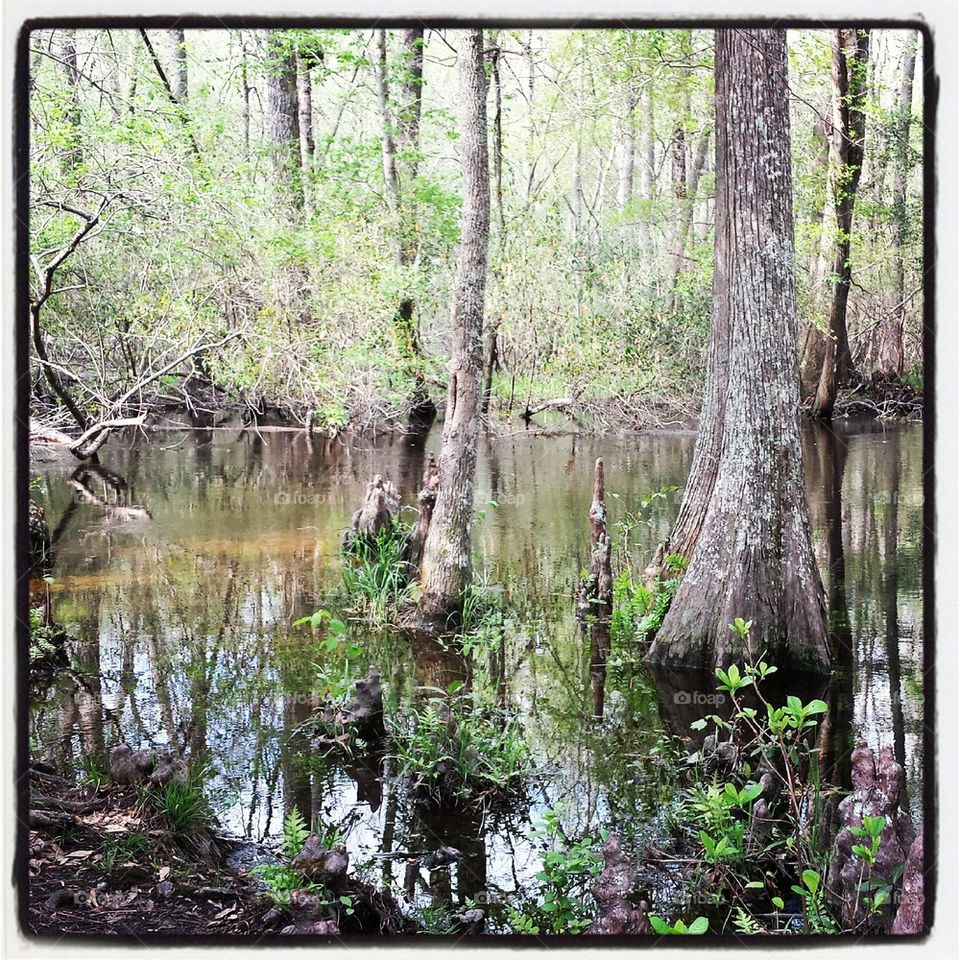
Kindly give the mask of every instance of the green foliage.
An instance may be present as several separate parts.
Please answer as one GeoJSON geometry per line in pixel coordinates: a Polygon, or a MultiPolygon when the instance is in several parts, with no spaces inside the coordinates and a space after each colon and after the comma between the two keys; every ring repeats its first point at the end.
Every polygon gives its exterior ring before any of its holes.
{"type": "MultiPolygon", "coordinates": [[[[280,850],[285,861],[257,864],[250,872],[265,884],[269,898],[279,905],[288,905],[293,890],[302,889],[318,897],[322,906],[329,909],[333,918],[341,909],[347,917],[353,915],[355,910],[352,898],[346,895],[335,897],[321,884],[311,881],[290,865],[290,861],[301,852],[311,832],[303,816],[297,808],[293,808],[284,820],[280,850]]],[[[336,831],[317,829],[316,832],[324,846],[330,849],[342,839],[336,831]]]]}
{"type": "Polygon", "coordinates": [[[208,831],[214,822],[214,815],[204,789],[210,770],[204,763],[190,763],[185,776],[173,778],[161,785],[146,783],[139,787],[139,802],[160,816],[168,830],[178,837],[189,840],[208,831]]]}
{"type": "Polygon", "coordinates": [[[129,862],[141,859],[143,853],[149,849],[151,844],[150,838],[146,833],[135,831],[118,836],[106,836],[101,854],[104,871],[111,872],[117,867],[129,862]]]}
{"type": "Polygon", "coordinates": [[[432,802],[466,803],[483,798],[505,798],[522,793],[531,770],[531,757],[518,719],[495,710],[472,706],[467,697],[452,691],[446,696],[436,697],[420,708],[412,707],[393,718],[388,727],[398,774],[409,782],[415,795],[432,802]]]}
{"type": "Polygon", "coordinates": [[[342,576],[348,597],[373,623],[384,623],[389,619],[390,613],[412,595],[417,585],[410,582],[410,567],[405,558],[406,546],[410,531],[408,525],[397,516],[391,525],[380,532],[374,541],[362,535],[355,536],[344,553],[342,576]]]}
{"type": "Polygon", "coordinates": [[[707,933],[709,929],[709,922],[707,918],[702,916],[698,917],[688,925],[683,920],[677,919],[672,926],[660,917],[649,913],[648,919],[655,935],[701,935],[707,933]]]}
{"type": "Polygon", "coordinates": [[[542,857],[542,868],[537,875],[539,891],[535,899],[523,905],[522,911],[512,908],[507,913],[512,932],[534,934],[580,934],[592,922],[594,910],[590,890],[591,881],[603,870],[603,860],[600,850],[608,834],[602,829],[596,836],[586,835],[575,841],[565,834],[558,813],[548,809],[542,813],[531,832],[531,838],[547,842],[548,848],[542,857]]]}
{"type": "Polygon", "coordinates": [[[633,582],[628,571],[624,570],[616,578],[614,584],[614,608],[611,624],[611,638],[622,642],[641,641],[649,639],[659,630],[681,582],[679,578],[666,580],[656,579],[650,588],[633,582]]]}
{"type": "Polygon", "coordinates": [[[284,820],[281,846],[282,853],[286,857],[291,859],[301,852],[306,841],[310,834],[310,829],[298,808],[294,807],[284,820]]]}

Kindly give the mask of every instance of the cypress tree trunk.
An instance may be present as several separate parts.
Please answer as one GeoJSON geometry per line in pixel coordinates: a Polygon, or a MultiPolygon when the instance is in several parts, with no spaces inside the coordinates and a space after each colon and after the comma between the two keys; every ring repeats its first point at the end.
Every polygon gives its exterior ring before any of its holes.
{"type": "Polygon", "coordinates": [[[790,145],[785,30],[716,30],[716,225],[714,315],[707,387],[695,458],[671,550],[691,551],[689,567],[647,659],[677,666],[710,667],[761,655],[782,667],[821,671],[829,666],[824,591],[812,548],[800,442],[790,145]],[[727,627],[737,617],[753,620],[752,651],[727,627]]]}
{"type": "Polygon", "coordinates": [[[833,273],[836,278],[829,316],[829,335],[826,342],[818,387],[811,412],[813,416],[827,418],[832,415],[838,388],[847,382],[852,366],[846,318],[851,276],[850,249],[855,198],[862,170],[864,150],[866,84],[869,46],[868,30],[835,30],[833,66],[834,96],[834,136],[836,144],[837,165],[833,173],[832,191],[837,223],[837,235],[833,273]]]}
{"type": "Polygon", "coordinates": [[[267,41],[268,59],[266,75],[267,103],[266,130],[267,139],[274,145],[274,163],[281,199],[298,211],[303,208],[304,196],[300,165],[300,133],[296,57],[293,42],[281,31],[274,30],[269,32],[267,41]]]}
{"type": "Polygon", "coordinates": [[[490,218],[490,203],[486,119],[486,80],[483,62],[482,30],[464,31],[459,51],[461,126],[460,148],[463,188],[459,265],[454,294],[452,359],[439,468],[439,488],[421,565],[422,596],[417,607],[406,618],[407,627],[436,633],[459,622],[464,594],[471,581],[471,530],[478,437],[483,350],[483,317],[490,218]]]}
{"type": "Polygon", "coordinates": [[[895,303],[890,319],[884,326],[881,337],[879,371],[889,376],[901,376],[904,371],[904,346],[903,341],[905,314],[905,272],[902,252],[907,228],[906,211],[907,181],[909,169],[909,144],[917,44],[917,34],[912,32],[907,40],[903,55],[901,86],[894,123],[896,146],[893,210],[894,220],[894,239],[895,303]]]}

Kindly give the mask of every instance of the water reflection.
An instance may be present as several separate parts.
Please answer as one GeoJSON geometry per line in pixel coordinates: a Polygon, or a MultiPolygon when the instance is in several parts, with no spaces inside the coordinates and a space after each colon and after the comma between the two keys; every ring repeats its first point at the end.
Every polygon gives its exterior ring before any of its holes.
{"type": "MultiPolygon", "coordinates": [[[[286,432],[205,427],[202,431],[113,438],[99,453],[103,466],[76,477],[75,465],[55,458],[33,464],[56,543],[50,613],[71,630],[71,671],[34,697],[30,732],[35,751],[61,768],[79,773],[123,735],[132,744],[171,745],[208,760],[217,774],[211,783],[222,821],[236,834],[256,839],[277,835],[284,815],[294,808],[344,830],[354,859],[425,901],[448,898],[459,904],[483,890],[513,891],[531,882],[539,868],[539,850],[524,834],[529,817],[551,805],[573,833],[610,823],[639,837],[662,808],[670,790],[654,749],[663,731],[689,737],[689,722],[711,710],[675,698],[680,690],[714,694],[709,678],[700,688],[646,672],[640,651],[612,650],[602,636],[577,631],[572,600],[576,577],[589,563],[589,510],[594,459],[605,458],[610,530],[649,492],[685,483],[694,436],[658,433],[627,437],[506,437],[483,444],[477,486],[479,575],[501,589],[511,609],[503,640],[470,675],[463,660],[430,642],[402,643],[388,633],[357,634],[364,663],[379,666],[389,711],[458,680],[488,686],[504,706],[519,712],[540,774],[524,807],[511,819],[427,816],[402,801],[389,774],[391,758],[373,756],[345,766],[316,757],[300,729],[316,703],[316,665],[324,655],[314,634],[292,621],[337,601],[340,537],[373,472],[395,479],[407,504],[414,503],[426,459],[440,438],[390,435],[356,443],[286,432]],[[430,873],[408,856],[454,846],[462,858],[430,873]]],[[[921,577],[923,541],[920,427],[841,424],[807,432],[804,441],[816,549],[826,583],[837,671],[824,697],[831,705],[821,742],[823,762],[842,779],[853,740],[864,738],[875,748],[891,741],[907,771],[910,813],[920,816],[922,703],[921,577]]],[[[679,497],[669,497],[631,535],[631,564],[639,570],[672,525],[679,497]]]]}

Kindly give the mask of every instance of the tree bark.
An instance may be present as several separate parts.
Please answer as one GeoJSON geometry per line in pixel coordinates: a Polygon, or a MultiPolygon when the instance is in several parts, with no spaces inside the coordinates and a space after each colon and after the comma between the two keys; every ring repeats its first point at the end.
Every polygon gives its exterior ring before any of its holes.
{"type": "Polygon", "coordinates": [[[618,204],[621,210],[631,202],[634,192],[636,141],[636,131],[632,117],[634,107],[637,99],[632,90],[628,89],[625,98],[625,108],[624,117],[620,124],[620,142],[619,147],[620,153],[618,195],[618,204]]]}
{"type": "MultiPolygon", "coordinates": [[[[378,31],[377,81],[383,128],[382,144],[383,164],[388,206],[396,218],[398,234],[397,261],[402,269],[414,266],[418,258],[420,232],[415,189],[420,157],[420,124],[422,105],[424,31],[422,27],[404,30],[401,39],[401,73],[400,92],[395,118],[391,108],[386,31],[378,31]]],[[[395,330],[399,351],[414,385],[410,412],[411,422],[428,425],[436,416],[436,408],[427,391],[424,368],[424,357],[415,302],[411,295],[403,295],[399,302],[395,319],[395,330]]]]}
{"type": "Polygon", "coordinates": [[[186,105],[188,90],[188,71],[186,55],[185,30],[181,28],[170,28],[170,33],[173,46],[174,64],[172,88],[178,103],[182,105],[186,105]]]}
{"type": "Polygon", "coordinates": [[[826,341],[819,383],[811,412],[814,417],[828,418],[832,415],[838,388],[847,382],[852,366],[846,318],[851,276],[850,250],[855,199],[863,164],[864,148],[866,84],[869,49],[869,31],[843,29],[835,31],[832,75],[834,87],[834,136],[838,161],[833,173],[832,191],[837,223],[837,235],[834,266],[834,288],[829,317],[829,335],[826,341]]]}
{"type": "Polygon", "coordinates": [[[643,175],[642,180],[643,197],[647,204],[647,209],[641,219],[640,228],[640,244],[646,261],[652,264],[653,252],[650,227],[651,213],[655,196],[655,146],[654,103],[652,93],[649,86],[643,91],[644,111],[644,120],[642,134],[643,175]]]}
{"type": "Polygon", "coordinates": [[[297,51],[296,58],[298,101],[298,115],[300,138],[300,151],[301,167],[305,181],[309,172],[312,168],[315,145],[313,125],[312,82],[310,71],[310,62],[297,51]]]}
{"type": "Polygon", "coordinates": [[[770,663],[818,673],[829,667],[824,591],[812,548],[800,442],[796,301],[793,254],[792,190],[785,30],[770,29],[720,29],[716,31],[716,224],[714,313],[708,382],[693,468],[670,550],[693,548],[686,574],[647,659],[661,664],[707,668],[763,655],[770,663]],[[728,626],[737,616],[754,622],[749,647],[728,626]]]}
{"type": "Polygon", "coordinates": [[[900,377],[904,372],[904,346],[903,342],[906,296],[903,251],[907,229],[906,201],[909,167],[911,118],[917,46],[917,34],[911,33],[904,48],[900,91],[894,123],[894,132],[896,149],[893,205],[894,227],[894,242],[895,304],[890,317],[882,330],[878,369],[883,375],[900,377]]]}
{"type": "Polygon", "coordinates": [[[693,219],[694,207],[700,180],[705,169],[711,135],[711,131],[707,128],[699,139],[693,161],[687,172],[686,183],[683,196],[680,200],[680,209],[677,215],[676,244],[671,285],[671,296],[675,296],[678,280],[686,265],[685,251],[693,219]]]}
{"type": "Polygon", "coordinates": [[[268,64],[266,79],[267,104],[266,131],[267,138],[273,145],[274,168],[282,201],[288,204],[296,211],[302,210],[304,195],[300,164],[300,135],[296,56],[293,44],[283,31],[271,30],[267,38],[268,64]]]}
{"type": "Polygon", "coordinates": [[[63,31],[63,39],[61,53],[64,71],[70,93],[65,110],[65,116],[71,129],[71,144],[64,154],[63,165],[66,172],[74,170],[82,159],[82,149],[80,144],[81,130],[81,111],[79,91],[79,80],[75,34],[72,29],[63,31]]]}
{"type": "Polygon", "coordinates": [[[486,79],[484,70],[482,30],[464,30],[459,51],[461,126],[460,146],[463,187],[460,252],[454,299],[451,370],[441,447],[437,498],[421,564],[422,595],[417,607],[406,619],[409,626],[418,630],[440,631],[459,622],[464,594],[472,579],[471,534],[479,425],[480,392],[483,357],[483,317],[490,216],[490,199],[486,119],[486,79]]]}

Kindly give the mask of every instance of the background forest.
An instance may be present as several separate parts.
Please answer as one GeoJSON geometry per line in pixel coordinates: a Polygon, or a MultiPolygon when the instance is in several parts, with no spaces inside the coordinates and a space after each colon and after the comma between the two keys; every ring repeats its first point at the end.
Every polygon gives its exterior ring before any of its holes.
{"type": "MultiPolygon", "coordinates": [[[[271,412],[295,422],[333,428],[403,420],[412,412],[428,413],[444,392],[460,209],[455,46],[443,30],[57,30],[31,35],[31,221],[33,342],[50,363],[33,367],[38,409],[61,424],[135,415],[171,404],[197,413],[241,405],[249,418],[271,412]]],[[[495,415],[554,409],[615,426],[680,424],[697,411],[705,367],[713,262],[713,32],[661,30],[491,30],[484,33],[492,206],[485,351],[490,408],[495,415]]],[[[789,32],[796,255],[805,399],[815,391],[837,274],[836,247],[849,238],[849,299],[846,316],[855,382],[876,374],[920,387],[922,64],[915,31],[870,31],[839,101],[831,30],[789,32]],[[860,91],[862,174],[831,134],[835,105],[853,102],[860,91]],[[837,224],[837,199],[845,190],[854,204],[850,231],[837,224]]]]}

